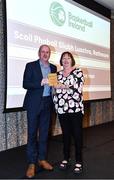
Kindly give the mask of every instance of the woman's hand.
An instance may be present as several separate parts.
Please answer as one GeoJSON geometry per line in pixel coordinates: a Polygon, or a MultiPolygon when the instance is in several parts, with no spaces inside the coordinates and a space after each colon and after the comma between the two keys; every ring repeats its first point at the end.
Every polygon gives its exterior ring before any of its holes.
{"type": "Polygon", "coordinates": [[[65,85],[61,83],[59,83],[55,86],[54,87],[54,88],[59,89],[68,89],[70,87],[67,85],[65,85]]]}

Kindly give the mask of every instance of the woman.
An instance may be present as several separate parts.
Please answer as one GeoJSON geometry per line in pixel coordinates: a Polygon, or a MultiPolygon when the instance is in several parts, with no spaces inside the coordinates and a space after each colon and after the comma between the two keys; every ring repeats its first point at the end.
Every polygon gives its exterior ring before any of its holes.
{"type": "Polygon", "coordinates": [[[69,52],[63,52],[60,59],[60,65],[63,66],[63,70],[60,70],[57,74],[58,84],[55,88],[55,93],[53,98],[60,123],[62,131],[63,137],[63,150],[64,158],[62,162],[60,164],[60,169],[65,169],[69,166],[70,154],[70,148],[71,136],[72,134],[74,139],[75,145],[75,158],[76,162],[73,170],[75,174],[76,173],[80,173],[82,170],[82,122],[84,111],[83,99],[82,92],[84,80],[83,73],[80,68],[76,68],[75,65],[75,61],[73,55],[69,52]]]}

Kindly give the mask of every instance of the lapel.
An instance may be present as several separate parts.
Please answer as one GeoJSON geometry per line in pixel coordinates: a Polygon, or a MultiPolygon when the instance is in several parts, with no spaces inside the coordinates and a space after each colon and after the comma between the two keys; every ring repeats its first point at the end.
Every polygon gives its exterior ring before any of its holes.
{"type": "Polygon", "coordinates": [[[53,73],[53,68],[52,64],[50,64],[50,68],[52,73],[53,73]]]}
{"type": "Polygon", "coordinates": [[[39,62],[39,58],[36,62],[36,68],[40,77],[43,78],[42,72],[41,69],[39,62]]]}
{"type": "MultiPolygon", "coordinates": [[[[39,58],[36,62],[36,67],[38,72],[41,77],[42,79],[43,77],[40,65],[39,60],[39,58]]],[[[52,64],[50,62],[49,66],[50,64],[50,69],[53,74],[54,70],[54,69],[52,64]]]]}

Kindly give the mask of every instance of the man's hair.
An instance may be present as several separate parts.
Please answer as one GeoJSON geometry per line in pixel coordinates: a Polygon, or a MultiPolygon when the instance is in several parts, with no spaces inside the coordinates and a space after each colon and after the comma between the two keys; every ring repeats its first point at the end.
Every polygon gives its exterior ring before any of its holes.
{"type": "Polygon", "coordinates": [[[39,54],[44,46],[48,47],[50,52],[51,52],[51,51],[50,47],[46,44],[44,44],[40,46],[38,52],[39,54]]]}

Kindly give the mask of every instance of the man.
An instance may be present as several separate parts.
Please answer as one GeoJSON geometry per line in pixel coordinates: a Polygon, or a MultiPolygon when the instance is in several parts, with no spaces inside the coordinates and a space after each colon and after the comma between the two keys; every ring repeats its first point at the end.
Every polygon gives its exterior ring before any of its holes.
{"type": "Polygon", "coordinates": [[[53,167],[46,160],[47,146],[47,142],[49,126],[50,119],[52,106],[51,89],[51,88],[48,84],[48,80],[47,78],[49,73],[55,73],[57,70],[56,66],[50,63],[49,62],[50,55],[51,51],[48,45],[41,45],[38,52],[39,58],[38,60],[28,63],[27,63],[24,74],[23,83],[23,87],[28,90],[27,91],[24,101],[24,107],[26,111],[27,109],[28,129],[27,152],[28,168],[26,172],[26,177],[31,178],[35,176],[36,164],[44,169],[49,170],[53,170],[53,167]]]}

